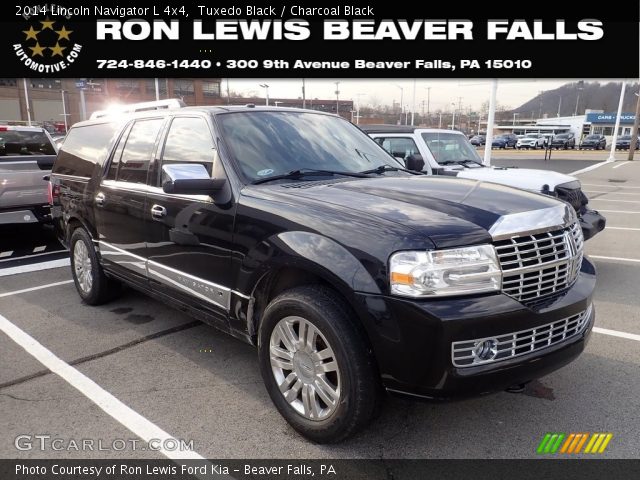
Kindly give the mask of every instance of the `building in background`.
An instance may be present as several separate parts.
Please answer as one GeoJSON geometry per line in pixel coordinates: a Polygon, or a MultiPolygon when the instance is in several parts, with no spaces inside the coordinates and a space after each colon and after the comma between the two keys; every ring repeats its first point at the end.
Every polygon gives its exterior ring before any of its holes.
{"type": "MultiPolygon", "coordinates": [[[[115,103],[132,103],[156,100],[155,78],[141,79],[73,79],[31,78],[26,80],[32,121],[42,123],[64,124],[64,113],[66,109],[68,126],[83,119],[81,91],[84,90],[84,101],[87,119],[93,111],[105,109],[115,103]]],[[[181,98],[187,105],[215,105],[223,102],[220,95],[221,80],[216,78],[186,79],[158,79],[160,99],[173,98],[181,98]]],[[[26,122],[28,117],[26,105],[23,79],[2,78],[0,82],[0,123],[26,122]]]]}

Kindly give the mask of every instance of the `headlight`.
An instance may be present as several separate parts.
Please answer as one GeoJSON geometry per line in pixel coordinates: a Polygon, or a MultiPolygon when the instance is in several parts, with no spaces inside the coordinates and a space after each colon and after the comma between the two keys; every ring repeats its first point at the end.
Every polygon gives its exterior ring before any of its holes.
{"type": "Polygon", "coordinates": [[[423,251],[406,251],[393,254],[390,258],[390,281],[391,293],[403,296],[418,297],[446,296],[497,291],[501,290],[502,274],[496,255],[494,247],[490,245],[476,246],[443,250],[423,251]]]}

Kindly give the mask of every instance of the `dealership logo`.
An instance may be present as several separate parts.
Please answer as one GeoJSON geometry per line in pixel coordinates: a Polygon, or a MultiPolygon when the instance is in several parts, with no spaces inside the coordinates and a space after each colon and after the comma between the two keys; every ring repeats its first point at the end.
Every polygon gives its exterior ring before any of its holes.
{"type": "Polygon", "coordinates": [[[591,454],[599,454],[604,453],[614,435],[608,432],[597,432],[595,433],[546,433],[539,444],[537,450],[537,454],[578,454],[582,453],[591,454]]]}
{"type": "Polygon", "coordinates": [[[32,16],[22,29],[20,42],[13,45],[15,53],[19,60],[34,73],[56,73],[63,70],[75,62],[83,46],[74,41],[75,29],[70,29],[65,20],[51,20],[48,16],[43,20],[38,20],[32,16]]]}

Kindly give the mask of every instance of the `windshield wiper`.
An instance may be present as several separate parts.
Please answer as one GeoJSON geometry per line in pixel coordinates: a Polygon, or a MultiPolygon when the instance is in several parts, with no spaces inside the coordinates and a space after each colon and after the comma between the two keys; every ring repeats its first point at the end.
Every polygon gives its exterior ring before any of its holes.
{"type": "Polygon", "coordinates": [[[362,178],[370,178],[366,175],[358,172],[338,171],[318,169],[305,168],[303,169],[296,169],[283,174],[277,175],[255,180],[251,184],[256,185],[276,180],[289,179],[296,180],[306,176],[321,176],[332,175],[330,176],[338,175],[362,178]]]}
{"type": "Polygon", "coordinates": [[[395,167],[391,165],[385,164],[377,167],[373,169],[366,170],[358,173],[365,174],[383,174],[384,172],[399,171],[410,173],[416,175],[425,175],[425,172],[421,172],[415,171],[400,167],[395,167]]]}
{"type": "Polygon", "coordinates": [[[468,163],[476,164],[477,165],[484,166],[483,164],[477,161],[468,159],[461,159],[457,160],[450,160],[438,162],[440,165],[444,165],[459,164],[464,165],[468,163]]]}

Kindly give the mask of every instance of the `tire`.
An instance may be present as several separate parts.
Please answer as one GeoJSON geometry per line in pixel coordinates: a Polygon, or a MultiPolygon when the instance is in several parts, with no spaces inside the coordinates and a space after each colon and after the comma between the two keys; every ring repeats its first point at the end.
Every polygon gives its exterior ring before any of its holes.
{"type": "Polygon", "coordinates": [[[351,319],[352,315],[343,301],[330,289],[320,286],[301,286],[284,292],[271,301],[265,310],[259,331],[259,360],[261,373],[268,392],[278,411],[297,432],[311,441],[319,443],[333,443],[341,441],[366,426],[375,415],[380,401],[380,386],[376,367],[367,347],[364,334],[351,319]],[[311,348],[305,343],[300,349],[299,336],[301,329],[312,334],[314,340],[311,348]],[[280,385],[286,385],[288,400],[281,391],[280,385]],[[312,353],[325,352],[326,357],[319,359],[312,353]],[[328,365],[326,373],[318,369],[318,365],[328,365]]]}
{"type": "Polygon", "coordinates": [[[106,277],[100,264],[91,238],[85,229],[80,227],[75,229],[71,235],[70,246],[71,267],[73,279],[77,290],[84,303],[91,305],[100,305],[110,300],[120,292],[120,284],[106,277]]]}

